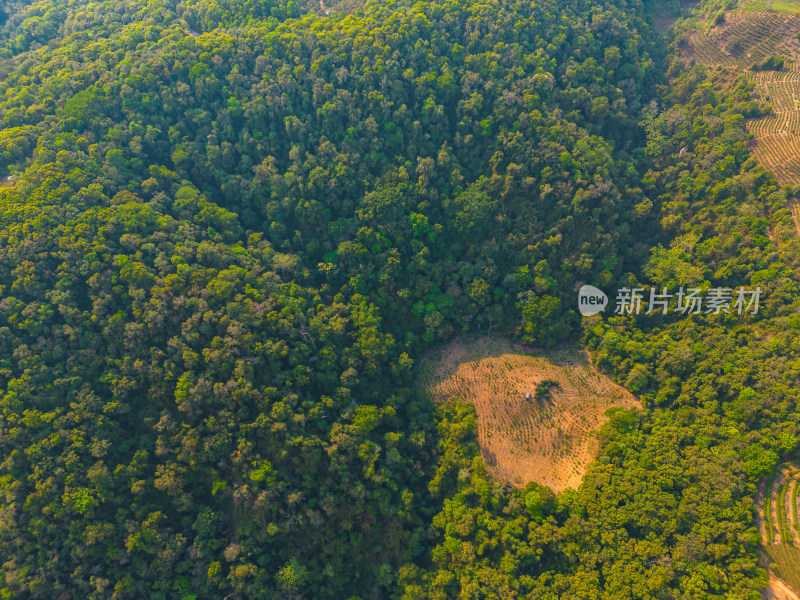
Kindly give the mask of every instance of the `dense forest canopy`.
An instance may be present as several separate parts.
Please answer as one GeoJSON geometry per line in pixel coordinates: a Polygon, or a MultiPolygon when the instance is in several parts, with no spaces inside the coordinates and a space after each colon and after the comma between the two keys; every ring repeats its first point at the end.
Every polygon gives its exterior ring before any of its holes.
{"type": "Polygon", "coordinates": [[[693,598],[758,598],[765,577],[757,562],[752,483],[796,447],[797,247],[783,193],[748,154],[742,115],[761,111],[745,84],[676,62],[671,66],[638,1],[369,3],[353,14],[310,15],[293,2],[38,1],[11,3],[0,36],[0,168],[15,178],[0,194],[0,592],[6,598],[693,598]],[[618,410],[602,433],[604,449],[579,489],[557,495],[535,484],[514,490],[487,477],[475,441],[474,413],[458,403],[434,407],[414,393],[415,361],[428,349],[462,332],[500,331],[529,344],[551,345],[583,337],[600,364],[646,402],[641,415],[618,410]],[[669,284],[687,272],[704,285],[761,285],[765,310],[745,319],[602,316],[582,325],[574,304],[580,285],[669,284]]]}

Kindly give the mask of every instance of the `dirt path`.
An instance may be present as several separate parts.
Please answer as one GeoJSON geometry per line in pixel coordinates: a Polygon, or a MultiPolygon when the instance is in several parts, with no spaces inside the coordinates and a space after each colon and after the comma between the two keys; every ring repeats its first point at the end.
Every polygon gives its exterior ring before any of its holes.
{"type": "Polygon", "coordinates": [[[769,582],[768,587],[762,592],[762,600],[800,600],[800,596],[787,586],[785,582],[770,572],[769,575],[769,582]]]}

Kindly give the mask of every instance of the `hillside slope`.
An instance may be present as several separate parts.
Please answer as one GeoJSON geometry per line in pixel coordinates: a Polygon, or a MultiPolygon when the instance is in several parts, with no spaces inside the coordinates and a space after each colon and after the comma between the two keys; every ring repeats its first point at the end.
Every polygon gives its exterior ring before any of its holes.
{"type": "Polygon", "coordinates": [[[723,67],[735,75],[745,72],[754,84],[754,92],[761,101],[770,105],[769,114],[748,120],[747,128],[754,137],[752,148],[754,155],[770,170],[781,183],[795,185],[800,183],[800,41],[797,36],[800,26],[800,14],[775,11],[739,9],[721,15],[717,24],[705,31],[694,31],[683,42],[683,53],[688,60],[694,59],[705,65],[723,67]],[[781,67],[776,69],[764,66],[771,57],[781,57],[781,67]]]}

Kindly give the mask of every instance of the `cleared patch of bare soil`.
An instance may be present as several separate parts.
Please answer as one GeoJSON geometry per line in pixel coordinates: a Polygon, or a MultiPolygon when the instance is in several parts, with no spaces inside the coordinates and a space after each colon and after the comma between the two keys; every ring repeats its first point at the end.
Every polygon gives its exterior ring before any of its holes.
{"type": "Polygon", "coordinates": [[[548,486],[556,492],[579,485],[587,466],[595,457],[599,445],[594,433],[607,418],[603,415],[609,407],[633,408],[641,405],[633,395],[595,370],[586,353],[575,349],[537,350],[514,345],[502,338],[485,336],[456,340],[427,358],[420,367],[420,383],[436,402],[454,398],[472,403],[476,408],[479,443],[487,469],[497,478],[521,487],[532,481],[548,486]],[[536,400],[537,384],[547,380],[558,382],[543,399],[536,400]]]}

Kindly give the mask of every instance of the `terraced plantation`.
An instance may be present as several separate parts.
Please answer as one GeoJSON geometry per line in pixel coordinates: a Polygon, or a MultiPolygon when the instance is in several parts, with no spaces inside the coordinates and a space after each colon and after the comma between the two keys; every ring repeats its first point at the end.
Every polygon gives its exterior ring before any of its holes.
{"type": "Polygon", "coordinates": [[[800,471],[794,465],[785,465],[777,473],[761,482],[759,486],[759,525],[765,552],[765,560],[768,564],[770,573],[770,590],[766,597],[796,599],[800,590],[800,525],[798,521],[798,494],[800,490],[800,471]]]}
{"type": "Polygon", "coordinates": [[[797,37],[800,26],[800,14],[779,11],[774,9],[792,10],[795,5],[800,12],[800,3],[769,3],[773,10],[741,9],[727,13],[723,21],[707,31],[694,33],[684,46],[685,52],[703,65],[725,67],[735,73],[744,72],[755,82],[757,95],[772,106],[771,115],[748,121],[748,131],[754,135],[752,150],[761,163],[772,171],[781,184],[800,184],[800,41],[797,37]],[[752,65],[763,62],[773,56],[781,56],[785,63],[780,70],[754,70],[752,65]]]}
{"type": "Polygon", "coordinates": [[[579,486],[587,465],[596,457],[597,441],[593,434],[606,418],[605,413],[612,405],[623,408],[640,407],[634,396],[595,370],[584,353],[575,349],[540,351],[514,346],[503,338],[485,337],[457,339],[421,364],[420,383],[437,402],[455,398],[472,403],[477,411],[478,439],[486,466],[494,476],[517,486],[523,486],[532,480],[558,491],[579,486]]]}

